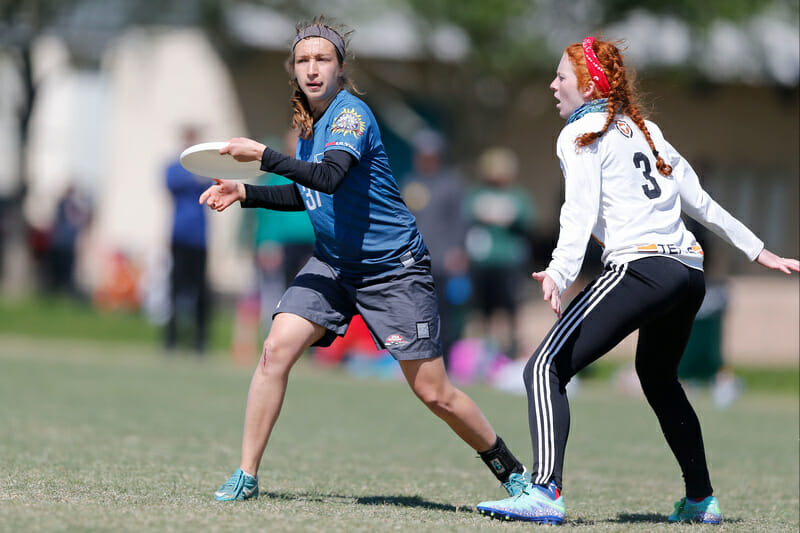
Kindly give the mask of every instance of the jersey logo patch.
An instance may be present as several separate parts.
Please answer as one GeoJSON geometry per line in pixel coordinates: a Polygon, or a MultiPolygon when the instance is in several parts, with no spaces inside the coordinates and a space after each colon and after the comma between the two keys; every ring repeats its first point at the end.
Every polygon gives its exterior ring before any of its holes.
{"type": "Polygon", "coordinates": [[[623,120],[616,120],[615,125],[616,129],[627,138],[631,138],[633,134],[631,127],[623,120]]]}
{"type": "Polygon", "coordinates": [[[360,115],[356,112],[354,107],[352,108],[344,108],[334,120],[330,131],[335,134],[344,134],[342,135],[353,134],[355,138],[363,136],[365,129],[365,124],[360,115]]]}

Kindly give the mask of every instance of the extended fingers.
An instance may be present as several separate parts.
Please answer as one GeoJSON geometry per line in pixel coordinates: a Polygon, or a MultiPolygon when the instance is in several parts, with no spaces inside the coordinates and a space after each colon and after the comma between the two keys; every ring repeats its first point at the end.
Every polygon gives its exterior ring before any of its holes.
{"type": "Polygon", "coordinates": [[[551,291],[549,298],[545,298],[550,301],[549,302],[554,313],[560,318],[561,314],[561,304],[560,297],[557,291],[551,291]]]}
{"type": "Polygon", "coordinates": [[[200,204],[206,203],[211,209],[220,210],[221,201],[221,197],[219,194],[219,186],[216,185],[209,188],[201,194],[199,201],[200,204]]]}
{"type": "Polygon", "coordinates": [[[201,205],[206,202],[206,201],[209,197],[212,191],[213,187],[213,186],[207,189],[200,195],[199,200],[199,204],[202,204],[201,205]]]}
{"type": "Polygon", "coordinates": [[[779,257],[777,260],[776,268],[785,273],[790,275],[793,271],[797,272],[800,271],[800,263],[798,260],[779,257]]]}
{"type": "Polygon", "coordinates": [[[220,154],[231,154],[232,151],[234,146],[234,142],[237,141],[237,138],[232,138],[228,140],[227,144],[223,146],[220,150],[220,154]]]}

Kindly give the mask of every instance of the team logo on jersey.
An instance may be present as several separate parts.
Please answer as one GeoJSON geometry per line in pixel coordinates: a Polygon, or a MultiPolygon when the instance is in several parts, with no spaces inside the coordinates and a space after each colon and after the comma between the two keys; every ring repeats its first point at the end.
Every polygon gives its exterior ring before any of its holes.
{"type": "Polygon", "coordinates": [[[344,108],[334,120],[331,129],[332,133],[345,135],[352,134],[356,137],[360,137],[363,136],[365,129],[365,124],[360,115],[356,112],[354,107],[352,108],[344,108]]]}
{"type": "Polygon", "coordinates": [[[396,346],[402,344],[406,342],[402,336],[398,334],[391,334],[385,341],[385,346],[396,346]]]}
{"type": "Polygon", "coordinates": [[[631,127],[625,121],[621,120],[616,120],[615,125],[616,129],[626,137],[631,138],[633,134],[631,127]]]}

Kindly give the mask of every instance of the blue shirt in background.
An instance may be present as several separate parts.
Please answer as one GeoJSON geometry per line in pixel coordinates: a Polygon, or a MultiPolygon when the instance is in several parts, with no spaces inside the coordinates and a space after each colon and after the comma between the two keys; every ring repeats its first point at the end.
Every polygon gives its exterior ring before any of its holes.
{"type": "Polygon", "coordinates": [[[168,166],[166,174],[167,178],[167,185],[172,197],[174,208],[171,238],[172,244],[205,249],[207,240],[206,208],[198,202],[200,196],[211,183],[208,179],[199,177],[184,169],[178,161],[168,166]]]}

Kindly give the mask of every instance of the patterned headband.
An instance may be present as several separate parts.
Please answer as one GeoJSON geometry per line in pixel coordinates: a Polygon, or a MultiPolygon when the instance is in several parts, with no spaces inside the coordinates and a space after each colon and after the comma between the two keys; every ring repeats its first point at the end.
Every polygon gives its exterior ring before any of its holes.
{"type": "Polygon", "coordinates": [[[582,45],[587,67],[591,78],[595,83],[602,96],[607,96],[610,90],[610,86],[604,72],[592,46],[595,41],[594,37],[587,37],[583,40],[582,45]]]}
{"type": "Polygon", "coordinates": [[[296,36],[292,45],[292,49],[293,51],[299,41],[309,37],[319,37],[327,40],[332,43],[338,52],[341,59],[343,61],[345,57],[345,46],[343,38],[334,30],[324,25],[315,24],[300,30],[296,36]]]}

